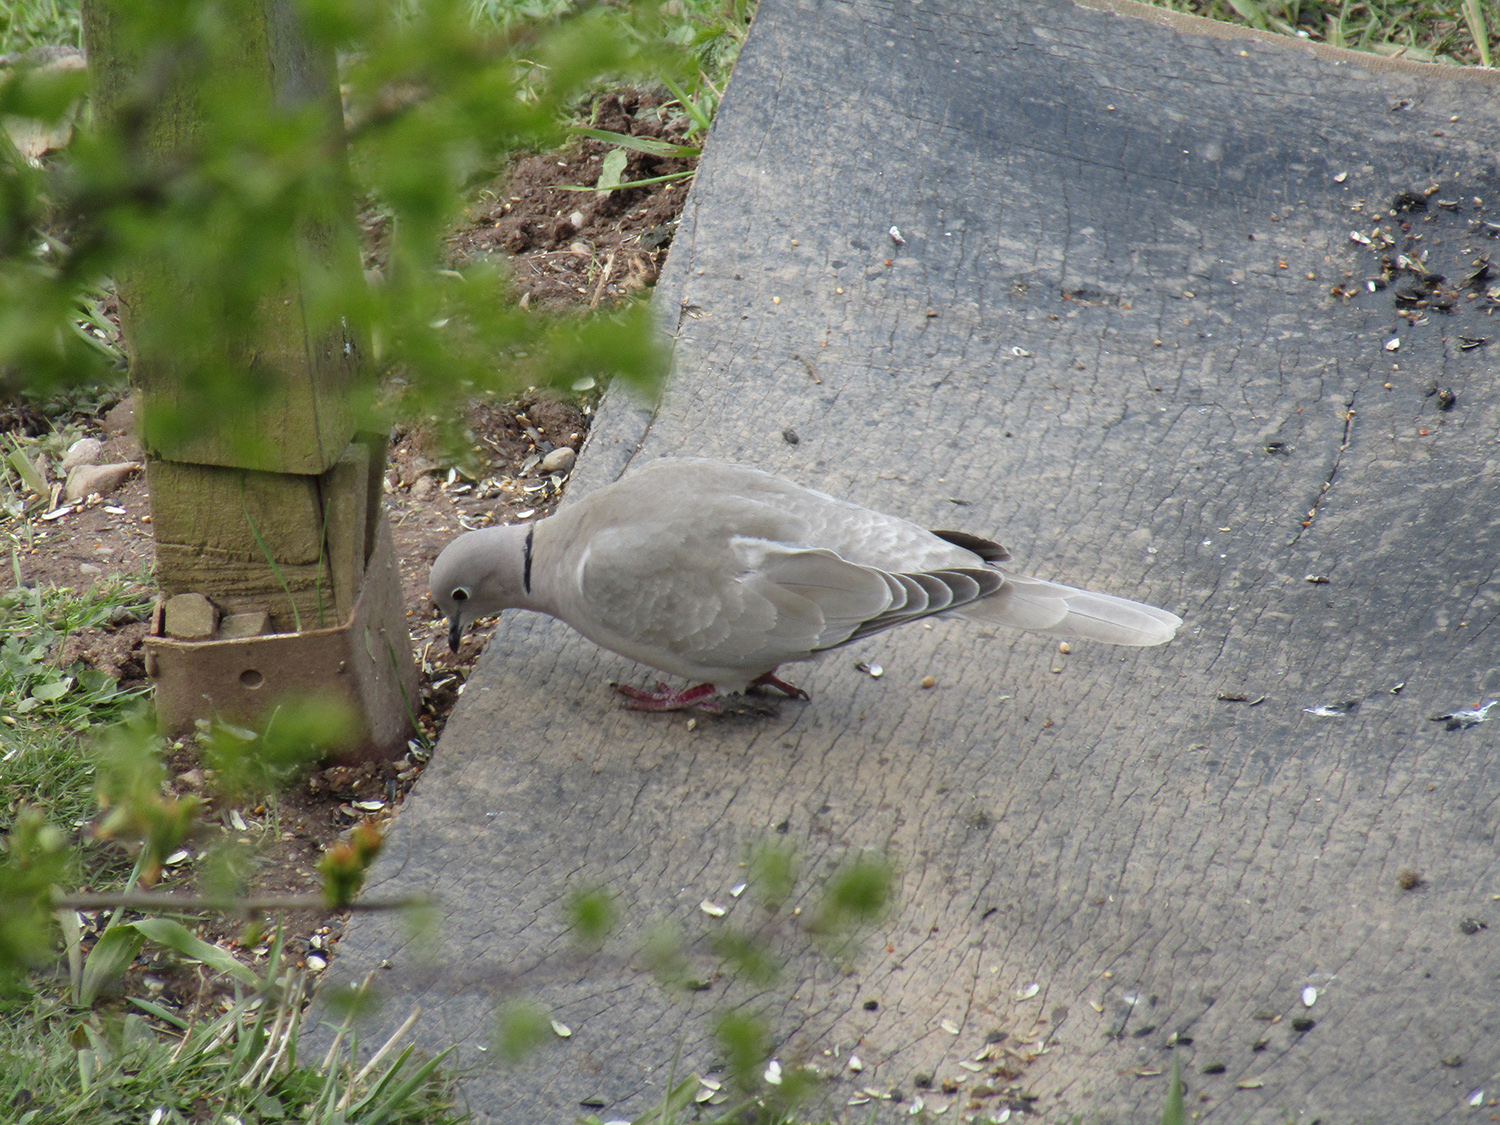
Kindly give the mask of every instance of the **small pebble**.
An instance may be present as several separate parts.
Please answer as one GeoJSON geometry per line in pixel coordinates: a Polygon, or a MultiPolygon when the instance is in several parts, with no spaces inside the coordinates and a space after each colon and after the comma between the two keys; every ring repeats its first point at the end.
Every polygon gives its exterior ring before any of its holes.
{"type": "Polygon", "coordinates": [[[539,466],[543,474],[560,473],[570,472],[576,461],[576,454],[574,450],[565,446],[554,449],[542,459],[539,466]]]}
{"type": "Polygon", "coordinates": [[[98,463],[103,453],[103,442],[95,438],[81,438],[70,445],[59,467],[59,471],[64,477],[75,467],[86,464],[90,465],[98,463]]]}

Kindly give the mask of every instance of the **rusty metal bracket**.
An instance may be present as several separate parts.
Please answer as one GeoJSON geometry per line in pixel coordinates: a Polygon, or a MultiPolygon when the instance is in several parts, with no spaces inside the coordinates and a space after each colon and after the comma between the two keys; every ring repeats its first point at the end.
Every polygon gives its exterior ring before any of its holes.
{"type": "Polygon", "coordinates": [[[336,701],[356,715],[358,727],[339,759],[394,759],[404,753],[420,704],[419,689],[389,523],[383,518],[349,622],[339,627],[241,638],[190,642],[164,637],[162,605],[158,605],[146,644],[146,670],[155,683],[155,705],[163,730],[173,738],[192,732],[198,719],[219,719],[249,726],[258,726],[283,699],[312,697],[336,701]]]}

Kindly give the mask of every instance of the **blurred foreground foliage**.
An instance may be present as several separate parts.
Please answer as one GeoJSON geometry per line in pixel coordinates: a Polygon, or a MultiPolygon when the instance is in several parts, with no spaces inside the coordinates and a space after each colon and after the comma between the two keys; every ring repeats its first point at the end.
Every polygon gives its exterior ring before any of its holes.
{"type": "Polygon", "coordinates": [[[52,128],[78,117],[70,144],[40,161],[0,138],[0,390],[55,388],[103,379],[113,358],[87,328],[91,296],[115,277],[171,274],[172,316],[134,325],[133,352],[170,352],[191,392],[168,415],[145,421],[167,433],[211,424],[277,394],[278,373],[236,343],[257,341],[260,327],[283,324],[282,294],[294,294],[313,340],[329,328],[359,353],[363,375],[356,405],[367,428],[382,429],[377,390],[396,380],[419,408],[436,413],[455,396],[614,375],[648,387],[663,371],[664,353],[643,304],[591,318],[523,311],[509,299],[503,275],[492,266],[448,268],[443,237],[461,217],[467,190],[501,173],[509,153],[559,144],[571,110],[605,79],[698,76],[692,53],[667,41],[668,31],[655,4],[582,4],[538,23],[475,27],[471,5],[455,0],[100,0],[88,26],[109,48],[91,63],[97,78],[119,65],[106,98],[112,113],[78,113],[90,80],[82,70],[15,67],[0,84],[0,116],[52,128]],[[267,72],[268,42],[287,30],[308,44],[306,78],[290,80],[267,72]],[[363,270],[355,207],[384,232],[381,269],[363,270]],[[331,61],[337,56],[342,106],[333,104],[331,61]],[[247,27],[266,37],[246,44],[247,27]]]}

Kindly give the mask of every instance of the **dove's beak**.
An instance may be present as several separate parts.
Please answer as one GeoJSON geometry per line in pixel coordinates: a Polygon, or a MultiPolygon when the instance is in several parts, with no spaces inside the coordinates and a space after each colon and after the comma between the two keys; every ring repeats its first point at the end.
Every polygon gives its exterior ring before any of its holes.
{"type": "Polygon", "coordinates": [[[461,615],[456,613],[448,619],[450,626],[448,636],[450,651],[456,653],[459,649],[461,643],[462,629],[461,615]]]}

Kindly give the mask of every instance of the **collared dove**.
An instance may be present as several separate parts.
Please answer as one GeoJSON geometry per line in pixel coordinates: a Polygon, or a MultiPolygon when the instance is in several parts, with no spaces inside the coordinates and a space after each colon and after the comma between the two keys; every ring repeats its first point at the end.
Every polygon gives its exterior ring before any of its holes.
{"type": "Polygon", "coordinates": [[[1177,615],[1145,604],[1019,575],[997,565],[1010,557],[1001,545],[962,532],[936,531],[829,496],[754,469],[697,458],[665,458],[648,464],[541,521],[466,531],[443,549],[430,572],[430,594],[450,622],[450,646],[456,651],[463,629],[477,619],[513,607],[551,614],[604,648],[697,684],[687,690],[619,688],[636,710],[675,710],[708,703],[719,692],[769,685],[799,699],[808,695],[774,675],[781,664],[815,659],[823,652],[906,622],[948,611],[979,622],[1138,647],[1168,642],[1182,622],[1177,615]]]}

